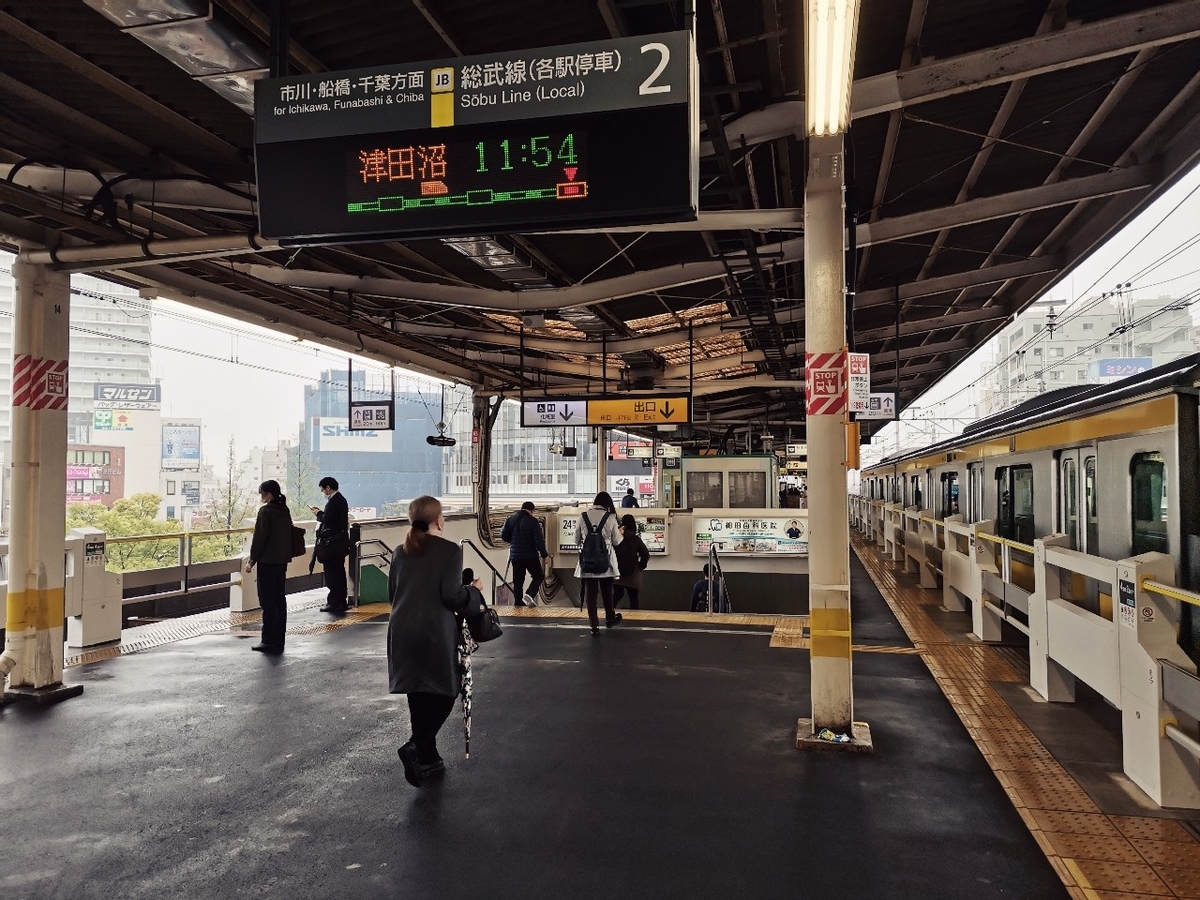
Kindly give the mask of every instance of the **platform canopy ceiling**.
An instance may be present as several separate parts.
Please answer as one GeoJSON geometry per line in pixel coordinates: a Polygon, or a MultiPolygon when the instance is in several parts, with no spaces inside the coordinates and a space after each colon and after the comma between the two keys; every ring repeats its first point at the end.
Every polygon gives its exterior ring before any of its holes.
{"type": "MultiPolygon", "coordinates": [[[[5,0],[0,6],[0,228],[6,244],[51,247],[63,268],[92,271],[140,288],[510,397],[658,388],[693,393],[695,424],[677,437],[712,444],[739,431],[802,440],[804,343],[802,3],[798,0],[396,0],[390,3],[312,0],[5,0]],[[253,118],[247,89],[283,51],[270,26],[273,5],[286,11],[287,61],[291,74],[316,73],[695,29],[700,70],[700,211],[697,223],[580,233],[479,233],[472,242],[430,238],[278,249],[257,240],[253,118]]],[[[1193,166],[1200,148],[1200,0],[862,0],[847,160],[848,204],[854,243],[853,342],[873,358],[873,390],[898,392],[906,407],[1193,166]]]]}

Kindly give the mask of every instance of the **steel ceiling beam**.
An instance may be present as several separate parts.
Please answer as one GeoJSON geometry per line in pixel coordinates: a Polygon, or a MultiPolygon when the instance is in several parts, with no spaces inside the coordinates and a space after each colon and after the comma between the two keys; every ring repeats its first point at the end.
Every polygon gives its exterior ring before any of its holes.
{"type": "Polygon", "coordinates": [[[153,117],[191,142],[216,155],[222,163],[246,166],[246,160],[242,151],[181,114],[154,100],[142,91],[87,60],[5,12],[0,11],[0,30],[23,42],[47,58],[92,82],[105,91],[117,96],[153,117]]]}

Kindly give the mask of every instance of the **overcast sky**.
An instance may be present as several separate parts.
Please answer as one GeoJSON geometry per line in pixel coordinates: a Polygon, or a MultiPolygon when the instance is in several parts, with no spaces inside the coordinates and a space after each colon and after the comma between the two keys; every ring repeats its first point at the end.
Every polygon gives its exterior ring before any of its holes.
{"type": "MultiPolygon", "coordinates": [[[[1130,295],[1135,298],[1167,296],[1200,299],[1200,168],[1193,170],[1123,230],[1093,254],[1044,296],[1063,304],[1055,309],[1058,313],[1115,288],[1119,284],[1131,284],[1130,295]]],[[[961,429],[961,418],[969,415],[979,395],[977,387],[982,375],[997,363],[994,339],[978,350],[905,412],[903,418],[944,423],[941,437],[949,428],[961,429]]],[[[897,424],[886,425],[874,438],[871,445],[887,454],[897,447],[897,424]]],[[[900,436],[904,446],[916,447],[928,442],[925,429],[908,429],[900,436]]],[[[1196,322],[1198,302],[1192,308],[1192,319],[1196,322]]],[[[872,364],[888,366],[886,357],[872,364]]]]}
{"type": "MultiPolygon", "coordinates": [[[[274,447],[278,441],[293,438],[303,417],[304,386],[317,383],[322,373],[331,369],[345,372],[350,356],[169,301],[161,300],[154,302],[152,365],[154,374],[163,381],[163,416],[198,417],[204,420],[205,457],[209,463],[220,459],[230,435],[235,435],[240,455],[254,446],[274,447]]],[[[403,391],[408,380],[417,379],[431,414],[431,433],[440,413],[440,392],[431,379],[396,369],[396,391],[403,391]]],[[[378,363],[354,358],[354,369],[367,371],[369,387],[388,383],[387,369],[378,363]]]]}

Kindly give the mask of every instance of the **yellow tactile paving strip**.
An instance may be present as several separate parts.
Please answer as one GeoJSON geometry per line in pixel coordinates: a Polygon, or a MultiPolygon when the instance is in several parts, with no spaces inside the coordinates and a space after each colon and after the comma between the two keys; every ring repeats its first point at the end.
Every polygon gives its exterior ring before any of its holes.
{"type": "Polygon", "coordinates": [[[940,605],[940,593],[899,583],[891,563],[881,558],[872,544],[854,539],[854,549],[996,775],[1020,815],[1073,898],[1081,900],[1129,900],[1166,897],[1200,898],[1200,843],[1177,820],[1146,817],[1105,815],[1074,779],[1056,761],[991,686],[996,681],[1024,683],[1027,679],[990,647],[983,644],[952,642],[920,607],[940,605]]]}

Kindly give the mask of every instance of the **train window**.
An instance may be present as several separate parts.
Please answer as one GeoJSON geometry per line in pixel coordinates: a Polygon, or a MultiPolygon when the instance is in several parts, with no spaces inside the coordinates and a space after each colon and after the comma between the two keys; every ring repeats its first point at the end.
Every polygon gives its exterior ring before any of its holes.
{"type": "Polygon", "coordinates": [[[1065,458],[1061,461],[1060,502],[1058,530],[1062,533],[1068,535],[1070,549],[1079,550],[1077,490],[1077,470],[1075,458],[1065,458]]]}
{"type": "Polygon", "coordinates": [[[982,476],[980,467],[976,465],[968,465],[968,522],[979,522],[982,518],[982,476]]]}
{"type": "Polygon", "coordinates": [[[908,498],[910,502],[906,505],[918,507],[918,509],[922,507],[922,494],[920,484],[920,476],[915,475],[911,477],[911,493],[908,498]]]}
{"type": "Polygon", "coordinates": [[[946,472],[941,475],[942,486],[941,513],[943,518],[959,513],[959,489],[957,472],[946,472]]]}
{"type": "Polygon", "coordinates": [[[1132,505],[1132,555],[1149,551],[1170,552],[1167,528],[1167,470],[1161,452],[1134,454],[1130,464],[1132,505]]]}
{"type": "Polygon", "coordinates": [[[1096,457],[1085,458],[1084,465],[1084,477],[1085,511],[1087,522],[1085,552],[1098,555],[1099,540],[1098,535],[1098,511],[1096,481],[1096,457]]]}
{"type": "Polygon", "coordinates": [[[926,484],[925,495],[929,500],[931,505],[935,496],[935,485],[933,472],[931,470],[926,473],[926,484]]]}
{"type": "Polygon", "coordinates": [[[999,467],[996,472],[997,488],[997,535],[1031,545],[1035,535],[1033,509],[1033,474],[1031,465],[999,467]]]}

